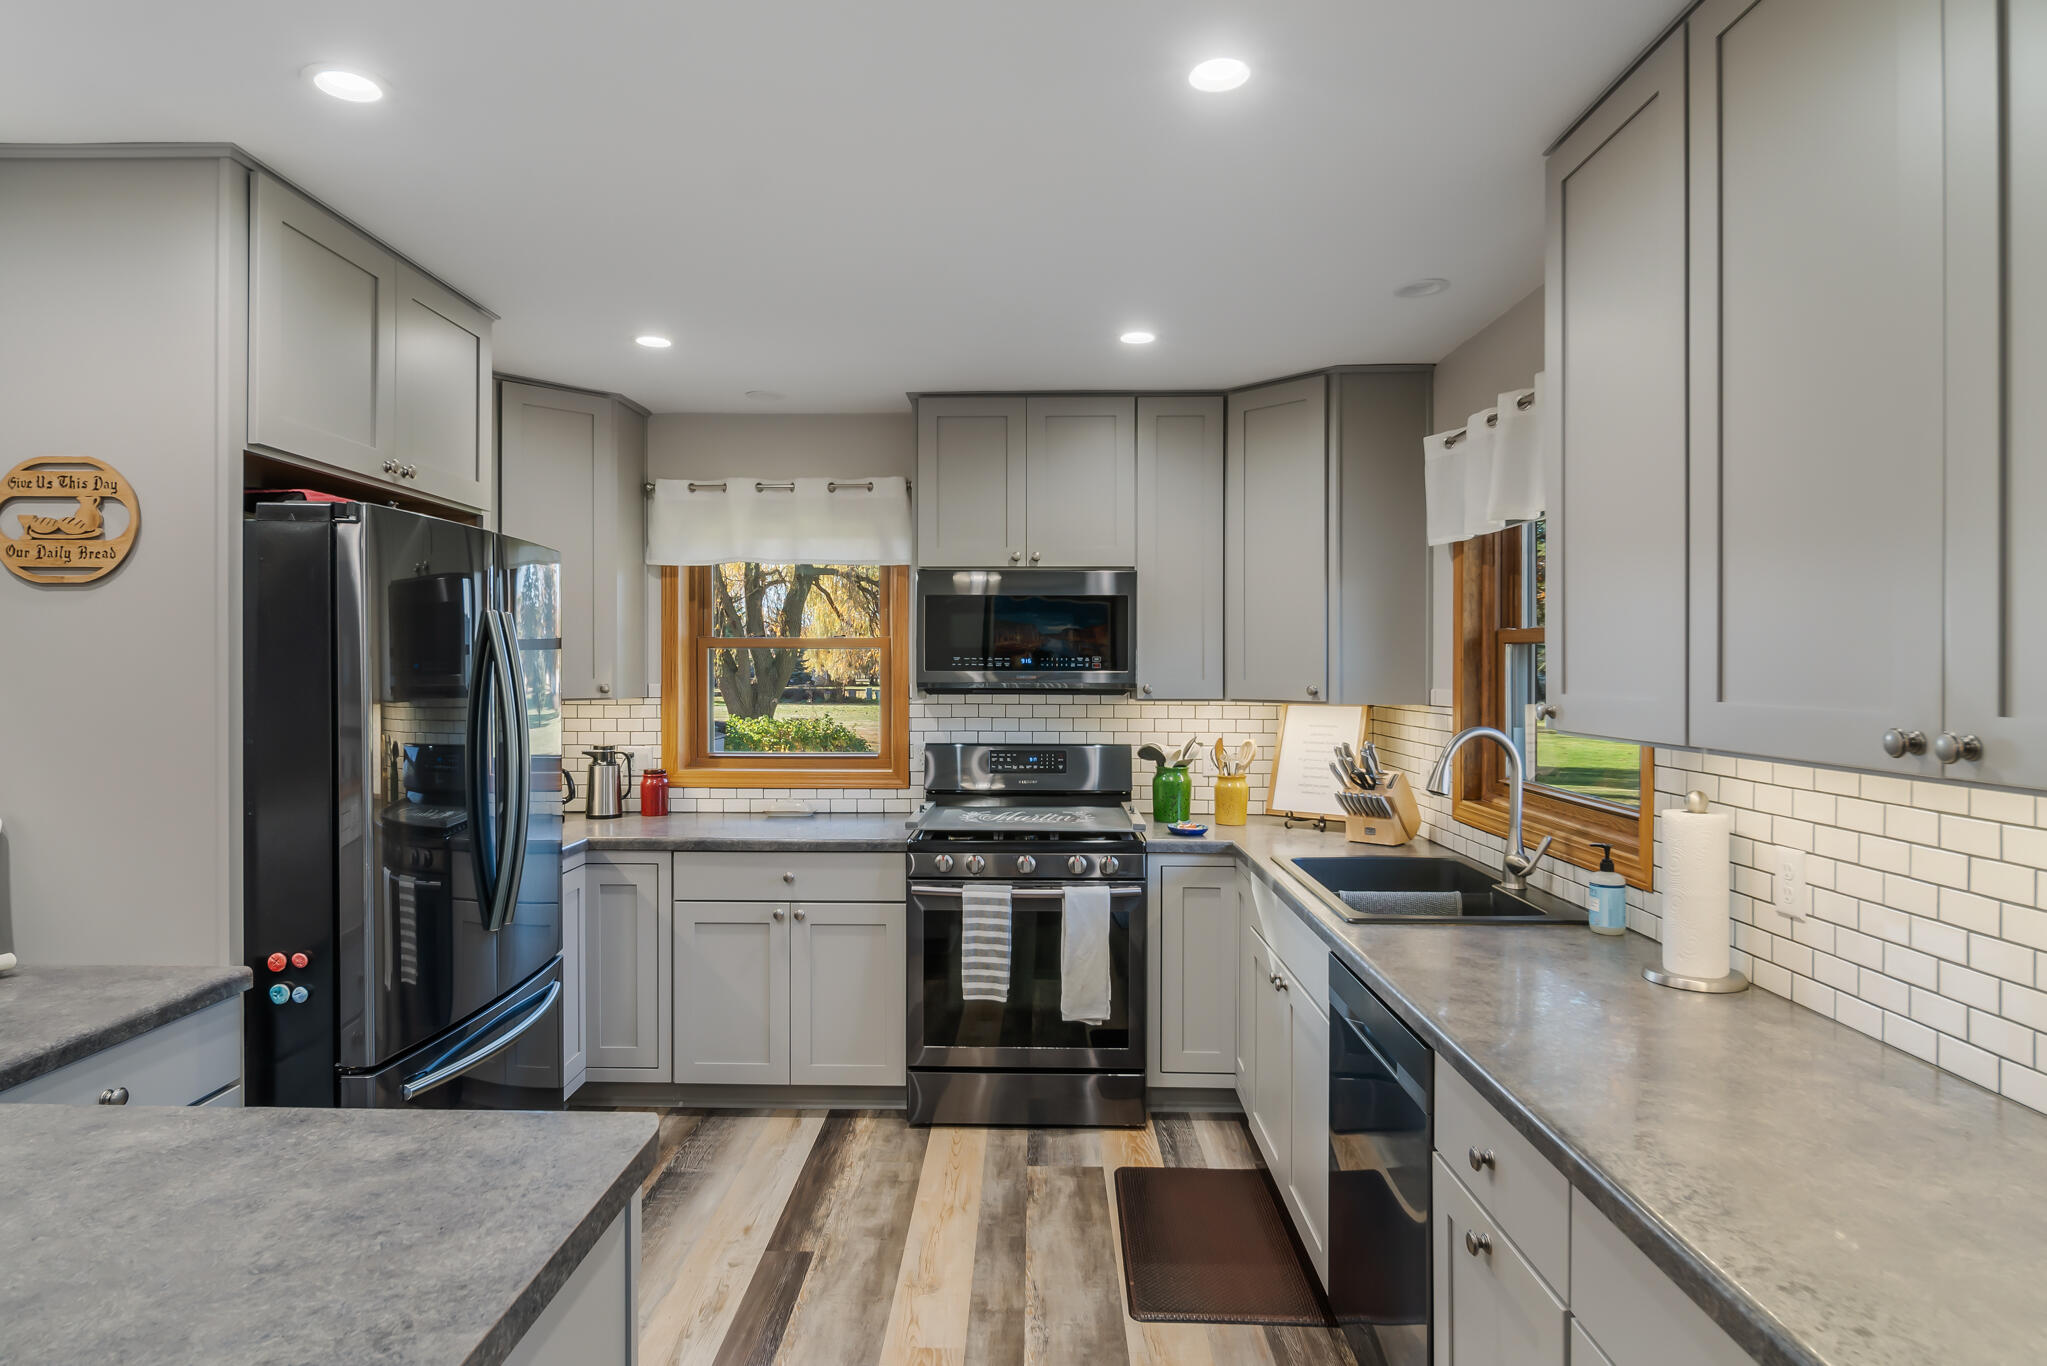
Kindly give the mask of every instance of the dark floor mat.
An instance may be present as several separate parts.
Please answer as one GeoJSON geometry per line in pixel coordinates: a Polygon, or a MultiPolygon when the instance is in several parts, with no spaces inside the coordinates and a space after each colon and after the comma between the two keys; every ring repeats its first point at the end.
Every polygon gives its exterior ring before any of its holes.
{"type": "Polygon", "coordinates": [[[1304,1255],[1265,1172],[1248,1169],[1123,1167],[1115,1173],[1129,1313],[1137,1320],[1322,1326],[1331,1322],[1304,1255]]]}

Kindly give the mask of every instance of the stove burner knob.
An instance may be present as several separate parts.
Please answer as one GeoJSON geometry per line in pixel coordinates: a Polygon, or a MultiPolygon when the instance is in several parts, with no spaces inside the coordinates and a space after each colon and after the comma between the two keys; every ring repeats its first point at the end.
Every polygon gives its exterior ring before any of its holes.
{"type": "Polygon", "coordinates": [[[966,870],[969,874],[978,875],[986,869],[986,860],[981,856],[977,854],[968,856],[966,863],[966,870]]]}
{"type": "Polygon", "coordinates": [[[1018,857],[1015,865],[1018,873],[1027,875],[1033,872],[1036,866],[1036,861],[1033,856],[1025,854],[1018,857]]]}
{"type": "Polygon", "coordinates": [[[1105,876],[1115,875],[1120,866],[1120,861],[1116,856],[1100,856],[1098,863],[1098,867],[1101,874],[1105,876]]]}
{"type": "Polygon", "coordinates": [[[954,858],[949,853],[940,853],[934,857],[933,865],[938,872],[943,873],[950,872],[954,865],[954,858]]]}
{"type": "Polygon", "coordinates": [[[1085,874],[1088,869],[1088,860],[1084,855],[1075,854],[1067,860],[1068,871],[1076,876],[1085,874]]]}

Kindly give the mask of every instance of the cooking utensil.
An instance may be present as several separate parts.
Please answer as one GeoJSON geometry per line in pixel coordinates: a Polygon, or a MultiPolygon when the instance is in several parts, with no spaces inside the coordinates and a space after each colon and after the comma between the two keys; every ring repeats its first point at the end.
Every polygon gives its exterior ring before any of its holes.
{"type": "Polygon", "coordinates": [[[1344,766],[1337,762],[1330,762],[1329,769],[1337,779],[1342,789],[1347,790],[1357,790],[1350,773],[1344,766]]]}
{"type": "Polygon", "coordinates": [[[1258,749],[1256,742],[1250,739],[1246,739],[1239,743],[1236,754],[1237,772],[1246,774],[1257,759],[1258,749]]]}
{"type": "Polygon", "coordinates": [[[1183,767],[1190,766],[1200,743],[1197,737],[1192,737],[1183,744],[1176,760],[1176,765],[1183,767]]]}
{"type": "Polygon", "coordinates": [[[1161,767],[1166,766],[1167,762],[1166,755],[1158,745],[1149,743],[1138,746],[1137,754],[1140,758],[1148,760],[1161,767]]]}
{"type": "Polygon", "coordinates": [[[1363,752],[1363,758],[1365,770],[1371,779],[1371,786],[1377,788],[1383,780],[1384,770],[1379,759],[1375,743],[1368,742],[1363,752]]]}

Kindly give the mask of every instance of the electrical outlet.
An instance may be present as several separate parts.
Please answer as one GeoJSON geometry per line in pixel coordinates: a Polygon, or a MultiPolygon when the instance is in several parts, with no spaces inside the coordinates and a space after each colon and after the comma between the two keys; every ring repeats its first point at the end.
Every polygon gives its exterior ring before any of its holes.
{"type": "Polygon", "coordinates": [[[1809,915],[1811,904],[1810,888],[1806,878],[1806,855],[1798,849],[1780,846],[1772,849],[1775,909],[1782,915],[1795,919],[1803,919],[1809,915]]]}

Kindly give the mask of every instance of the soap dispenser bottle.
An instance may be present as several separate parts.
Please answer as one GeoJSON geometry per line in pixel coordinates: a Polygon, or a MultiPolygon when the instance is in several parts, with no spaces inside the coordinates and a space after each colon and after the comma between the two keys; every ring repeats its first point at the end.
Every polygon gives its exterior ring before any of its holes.
{"type": "Polygon", "coordinates": [[[1589,879],[1588,900],[1588,925],[1596,934],[1619,935],[1626,931],[1625,878],[1614,869],[1611,844],[1593,842],[1592,846],[1604,851],[1598,869],[1589,879]]]}

